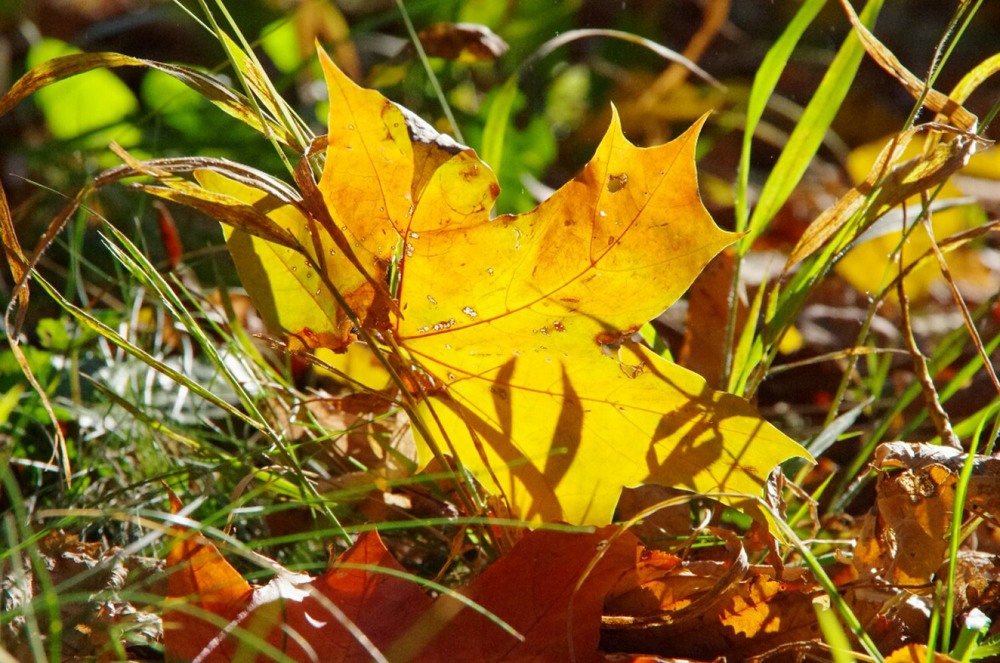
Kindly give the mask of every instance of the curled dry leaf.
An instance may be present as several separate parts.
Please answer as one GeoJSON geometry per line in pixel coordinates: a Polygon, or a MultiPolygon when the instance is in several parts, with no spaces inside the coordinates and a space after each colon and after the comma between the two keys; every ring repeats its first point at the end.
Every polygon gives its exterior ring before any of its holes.
{"type": "Polygon", "coordinates": [[[733,534],[720,530],[712,530],[724,538],[729,555],[737,554],[728,561],[684,560],[665,552],[640,549],[635,571],[627,574],[609,594],[606,606],[604,647],[608,650],[641,652],[673,657],[688,657],[703,661],[725,656],[728,660],[740,660],[818,637],[820,632],[812,605],[813,597],[820,589],[797,568],[777,572],[772,567],[748,566],[739,541],[733,534]]]}
{"type": "MultiPolygon", "coordinates": [[[[959,450],[935,445],[894,442],[880,445],[876,450],[873,466],[878,473],[876,506],[867,516],[854,552],[854,566],[861,578],[878,577],[895,584],[920,586],[933,582],[947,558],[956,484],[969,455],[959,450]]],[[[965,506],[979,514],[1000,514],[1000,459],[992,456],[975,456],[965,506]]]]}
{"type": "Polygon", "coordinates": [[[955,594],[955,611],[961,615],[973,608],[977,608],[987,615],[1000,615],[1000,558],[996,553],[974,550],[959,550],[956,562],[955,594]]]}
{"type": "Polygon", "coordinates": [[[436,23],[417,33],[426,55],[464,62],[484,62],[497,59],[510,48],[505,41],[486,26],[472,23],[436,23]]]}
{"type": "Polygon", "coordinates": [[[843,596],[862,625],[880,651],[892,651],[911,643],[926,641],[929,632],[931,609],[929,598],[901,588],[880,583],[862,583],[844,587],[843,596]]]}

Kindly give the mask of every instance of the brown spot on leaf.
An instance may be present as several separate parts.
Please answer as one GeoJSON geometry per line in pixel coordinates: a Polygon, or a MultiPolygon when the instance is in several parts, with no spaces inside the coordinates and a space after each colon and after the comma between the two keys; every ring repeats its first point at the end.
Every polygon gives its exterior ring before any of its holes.
{"type": "Polygon", "coordinates": [[[607,189],[609,193],[617,193],[626,187],[628,183],[628,177],[627,173],[609,175],[607,189]]]}
{"type": "Polygon", "coordinates": [[[460,171],[460,175],[466,182],[471,181],[478,176],[479,172],[478,165],[472,163],[466,165],[468,166],[460,171]]]}
{"type": "Polygon", "coordinates": [[[609,331],[604,331],[599,333],[595,337],[595,342],[599,345],[614,345],[621,341],[621,334],[609,331]]]}

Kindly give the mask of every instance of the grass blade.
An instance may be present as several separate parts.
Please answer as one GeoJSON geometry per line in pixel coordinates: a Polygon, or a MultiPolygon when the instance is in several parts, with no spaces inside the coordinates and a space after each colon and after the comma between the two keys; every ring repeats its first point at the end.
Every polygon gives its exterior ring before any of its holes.
{"type": "MultiPolygon", "coordinates": [[[[860,39],[853,32],[847,38],[834,59],[809,103],[763,188],[757,205],[746,227],[747,234],[740,243],[738,250],[743,255],[754,241],[767,227],[801,179],[816,153],[824,137],[852,84],[865,51],[860,39]]],[[[884,0],[869,0],[861,14],[861,20],[867,26],[873,25],[884,0]]]]}
{"type": "Polygon", "coordinates": [[[761,119],[768,100],[774,91],[793,50],[808,27],[825,4],[827,0],[807,0],[797,12],[785,30],[766,55],[758,69],[753,82],[747,108],[744,135],[736,185],[736,232],[745,232],[748,221],[749,205],[747,194],[749,177],[749,169],[752,141],[757,126],[761,119]]]}

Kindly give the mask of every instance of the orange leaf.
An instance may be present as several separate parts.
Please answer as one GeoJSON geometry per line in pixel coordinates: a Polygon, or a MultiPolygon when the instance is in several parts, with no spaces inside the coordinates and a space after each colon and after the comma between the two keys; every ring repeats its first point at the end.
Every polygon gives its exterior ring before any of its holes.
{"type": "Polygon", "coordinates": [[[415,582],[384,572],[404,572],[384,546],[377,533],[366,533],[324,574],[316,578],[286,573],[281,574],[265,587],[252,589],[212,544],[185,540],[176,545],[167,558],[171,571],[169,596],[173,605],[182,600],[212,615],[186,609],[169,609],[164,616],[166,649],[169,656],[186,660],[231,661],[242,645],[257,651],[262,640],[295,661],[313,661],[318,651],[326,661],[370,661],[374,650],[391,645],[432,602],[415,582]]]}
{"type": "MultiPolygon", "coordinates": [[[[207,615],[214,615],[226,620],[233,619],[249,601],[253,591],[251,586],[225,559],[215,545],[192,533],[175,528],[181,535],[174,543],[167,556],[167,567],[170,572],[168,580],[168,598],[163,616],[164,646],[169,656],[184,660],[193,660],[218,634],[219,628],[203,619],[207,615]]],[[[171,495],[175,513],[179,510],[177,498],[171,495]]]]}

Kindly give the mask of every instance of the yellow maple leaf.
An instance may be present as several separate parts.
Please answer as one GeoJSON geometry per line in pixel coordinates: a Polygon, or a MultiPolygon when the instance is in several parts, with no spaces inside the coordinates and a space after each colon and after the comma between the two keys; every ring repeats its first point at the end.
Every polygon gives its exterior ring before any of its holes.
{"type": "MultiPolygon", "coordinates": [[[[229,244],[252,298],[266,302],[280,331],[333,348],[346,339],[343,313],[329,297],[332,287],[341,293],[364,324],[389,335],[431,386],[417,413],[486,487],[505,496],[513,515],[532,521],[609,522],[622,486],[653,482],[695,490],[760,495],[768,473],[781,461],[808,453],[768,423],[742,398],[709,389],[702,378],[632,342],[634,331],[674,302],[714,255],[737,238],[714,225],[698,194],[693,152],[702,120],[671,144],[639,149],[624,138],[616,113],[594,157],[581,174],[529,214],[493,218],[489,215],[500,189],[492,172],[473,152],[410,121],[410,136],[404,112],[376,92],[360,89],[319,52],[331,97],[329,146],[319,188],[326,211],[311,206],[305,190],[302,204],[278,207],[267,216],[302,243],[301,258],[281,255],[276,262],[260,256],[287,250],[255,237],[229,244]],[[394,316],[383,310],[371,285],[383,281],[397,241],[400,279],[394,316]]],[[[271,208],[244,185],[213,173],[198,173],[199,181],[214,193],[231,196],[258,209],[271,208]]],[[[422,463],[432,457],[423,439],[422,463]]]]}
{"type": "Polygon", "coordinates": [[[651,482],[683,487],[698,492],[720,491],[759,495],[764,478],[777,463],[801,452],[797,445],[762,420],[744,400],[708,389],[702,378],[628,341],[633,332],[676,300],[710,259],[735,237],[718,229],[697,196],[693,150],[700,123],[670,144],[640,150],[624,139],[617,118],[584,171],[530,214],[489,218],[495,177],[471,152],[462,152],[440,167],[421,197],[409,230],[411,248],[404,259],[397,338],[448,390],[430,403],[464,465],[489,487],[503,492],[516,515],[535,521],[608,522],[622,486],[651,482]]]}

